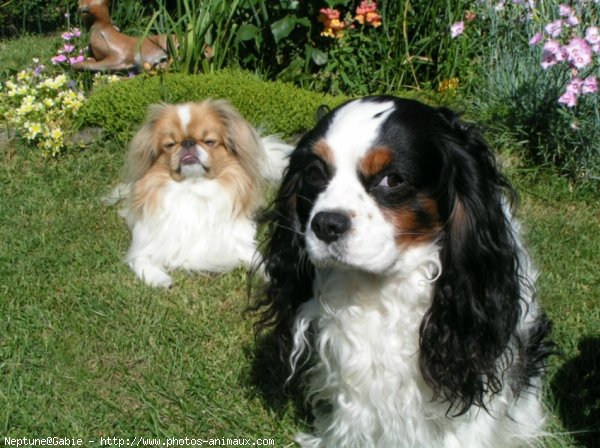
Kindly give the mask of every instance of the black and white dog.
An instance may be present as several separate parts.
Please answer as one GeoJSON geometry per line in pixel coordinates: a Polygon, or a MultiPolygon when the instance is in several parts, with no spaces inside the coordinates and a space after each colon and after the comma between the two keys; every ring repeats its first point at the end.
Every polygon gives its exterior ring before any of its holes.
{"type": "Polygon", "coordinates": [[[307,373],[307,393],[315,413],[315,435],[300,434],[297,440],[303,447],[351,448],[442,447],[446,448],[519,446],[534,443],[543,433],[545,415],[541,401],[541,376],[552,345],[546,340],[551,326],[534,298],[535,270],[520,238],[520,226],[510,211],[515,194],[495,165],[494,157],[478,133],[446,108],[433,108],[416,101],[387,96],[355,99],[329,112],[297,145],[270,213],[270,227],[264,263],[268,279],[261,324],[274,326],[290,361],[293,375],[305,361],[312,364],[307,373]]]}

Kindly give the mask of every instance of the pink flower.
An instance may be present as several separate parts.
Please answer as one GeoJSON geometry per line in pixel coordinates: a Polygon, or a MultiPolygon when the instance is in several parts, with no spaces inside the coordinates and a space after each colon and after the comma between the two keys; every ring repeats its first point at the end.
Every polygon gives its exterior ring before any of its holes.
{"type": "Polygon", "coordinates": [[[545,70],[551,66],[555,65],[560,62],[564,61],[566,58],[565,54],[565,50],[558,41],[550,39],[544,44],[543,49],[542,61],[541,66],[545,70]]]}
{"type": "Polygon", "coordinates": [[[363,0],[357,8],[355,12],[359,15],[365,15],[370,12],[374,12],[377,10],[377,6],[375,1],[373,1],[363,0]]]}
{"type": "Polygon", "coordinates": [[[70,57],[69,59],[69,63],[72,65],[79,62],[81,62],[86,58],[82,55],[78,55],[77,57],[70,57]]]}
{"type": "Polygon", "coordinates": [[[55,65],[66,61],[67,59],[67,58],[64,54],[60,54],[56,56],[52,58],[51,57],[51,62],[55,65]]]}
{"type": "Polygon", "coordinates": [[[574,76],[566,87],[565,91],[558,100],[559,103],[564,104],[568,107],[572,107],[576,106],[580,94],[585,93],[593,93],[592,91],[587,89],[593,89],[598,87],[595,84],[595,77],[589,77],[584,80],[574,76]],[[587,82],[589,85],[585,86],[587,82]]]}
{"type": "Polygon", "coordinates": [[[340,11],[332,8],[322,8],[321,10],[320,8],[320,13],[326,18],[330,20],[337,19],[339,19],[340,15],[340,11]]]}
{"type": "Polygon", "coordinates": [[[537,32],[529,41],[529,45],[533,46],[536,45],[541,42],[543,38],[543,34],[541,32],[537,32]]]}
{"type": "Polygon", "coordinates": [[[460,35],[464,32],[465,28],[464,21],[460,21],[455,23],[450,27],[451,33],[451,37],[454,38],[458,37],[460,35]]]}
{"type": "Polygon", "coordinates": [[[476,13],[470,10],[468,10],[465,14],[465,19],[467,22],[468,23],[473,21],[477,17],[476,13]]]}
{"type": "Polygon", "coordinates": [[[585,38],[589,44],[594,45],[600,43],[600,32],[598,27],[594,26],[586,29],[585,38]]]}
{"type": "Polygon", "coordinates": [[[558,37],[560,35],[562,31],[563,21],[559,19],[555,21],[550,23],[545,26],[545,30],[547,34],[554,38],[558,37]]]}
{"type": "Polygon", "coordinates": [[[559,97],[558,102],[562,104],[564,104],[569,107],[573,107],[577,105],[578,95],[572,92],[567,91],[562,95],[559,97]]]}
{"type": "Polygon", "coordinates": [[[592,49],[586,40],[578,37],[574,37],[565,47],[567,55],[567,59],[570,64],[579,69],[584,68],[589,65],[592,61],[593,54],[592,49]]]}
{"type": "Polygon", "coordinates": [[[580,78],[578,77],[574,77],[567,86],[566,89],[567,92],[570,92],[575,94],[578,95],[582,93],[582,89],[584,81],[580,78]]]}
{"type": "Polygon", "coordinates": [[[574,15],[570,15],[566,20],[566,24],[572,27],[579,25],[579,19],[574,15]]]}
{"type": "Polygon", "coordinates": [[[63,47],[62,52],[66,53],[70,53],[74,51],[75,47],[74,45],[65,44],[63,47]]]}
{"type": "Polygon", "coordinates": [[[583,80],[581,87],[581,93],[584,94],[589,94],[596,93],[598,90],[598,85],[597,78],[594,76],[589,76],[583,80]]]}
{"type": "Polygon", "coordinates": [[[561,4],[560,6],[559,4],[559,15],[562,17],[567,17],[573,15],[573,9],[569,6],[565,4],[561,4]]]}

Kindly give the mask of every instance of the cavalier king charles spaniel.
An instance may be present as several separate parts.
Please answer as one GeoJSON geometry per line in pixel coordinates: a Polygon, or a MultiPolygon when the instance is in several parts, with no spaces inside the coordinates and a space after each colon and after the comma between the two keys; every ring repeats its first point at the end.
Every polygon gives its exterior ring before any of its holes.
{"type": "Polygon", "coordinates": [[[296,439],[302,447],[322,448],[413,447],[475,448],[517,446],[533,443],[543,434],[542,375],[553,346],[547,339],[550,323],[534,298],[536,272],[522,243],[519,224],[510,210],[516,194],[496,168],[493,155],[476,130],[447,108],[432,108],[417,101],[377,95],[350,101],[326,114],[297,144],[269,214],[269,232],[263,261],[268,280],[264,297],[257,305],[262,311],[259,327],[273,326],[293,374],[305,369],[307,397],[314,411],[315,435],[302,434],[296,439]]]}
{"type": "Polygon", "coordinates": [[[272,137],[261,138],[245,119],[225,100],[207,100],[199,103],[151,106],[148,119],[132,140],[126,164],[127,203],[123,212],[131,230],[133,241],[125,259],[137,276],[151,286],[171,287],[172,279],[168,272],[172,268],[182,268],[193,271],[225,272],[241,264],[250,266],[256,252],[256,224],[252,217],[262,202],[264,181],[280,178],[283,164],[292,148],[272,137]]]}

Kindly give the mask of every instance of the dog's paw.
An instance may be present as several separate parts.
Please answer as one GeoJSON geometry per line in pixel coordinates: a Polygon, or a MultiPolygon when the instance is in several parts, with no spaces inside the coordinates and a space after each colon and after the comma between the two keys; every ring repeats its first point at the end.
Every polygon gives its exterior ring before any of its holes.
{"type": "Polygon", "coordinates": [[[169,288],[172,286],[173,282],[172,278],[160,267],[149,263],[143,263],[139,261],[129,264],[139,278],[145,283],[150,286],[156,287],[169,288]]]}
{"type": "Polygon", "coordinates": [[[165,272],[159,268],[147,266],[142,273],[141,278],[144,282],[150,286],[157,287],[162,287],[167,289],[171,287],[173,283],[172,277],[165,272]]]}
{"type": "Polygon", "coordinates": [[[322,448],[322,439],[306,433],[298,433],[294,438],[295,442],[302,448],[322,448]]]}

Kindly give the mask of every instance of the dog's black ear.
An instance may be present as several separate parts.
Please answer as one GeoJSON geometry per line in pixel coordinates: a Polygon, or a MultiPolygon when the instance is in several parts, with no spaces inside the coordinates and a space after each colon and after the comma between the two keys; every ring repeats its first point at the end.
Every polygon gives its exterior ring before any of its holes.
{"type": "Polygon", "coordinates": [[[508,367],[507,349],[520,315],[520,300],[523,281],[519,273],[519,249],[509,213],[510,204],[515,198],[514,192],[507,181],[498,171],[494,156],[478,132],[463,123],[450,110],[444,109],[439,112],[444,124],[437,143],[443,162],[438,195],[441,199],[441,217],[445,226],[440,238],[442,246],[441,258],[442,270],[436,283],[433,301],[421,325],[420,336],[421,351],[420,362],[423,375],[438,397],[449,400],[449,412],[463,413],[472,405],[485,406],[485,395],[501,392],[503,371],[498,366],[508,367]]]}
{"type": "Polygon", "coordinates": [[[326,115],[330,112],[330,107],[326,105],[320,105],[317,109],[316,114],[316,118],[317,122],[319,121],[326,115]]]}
{"type": "Polygon", "coordinates": [[[297,195],[301,184],[302,168],[293,155],[276,197],[262,219],[268,224],[268,233],[264,248],[263,263],[267,281],[261,300],[257,303],[255,309],[261,310],[260,318],[255,327],[259,332],[269,327],[273,327],[276,336],[279,341],[282,358],[287,359],[291,345],[291,333],[297,308],[312,297],[312,285],[314,277],[314,267],[306,255],[300,220],[297,211],[298,201],[304,200],[297,195]]]}

